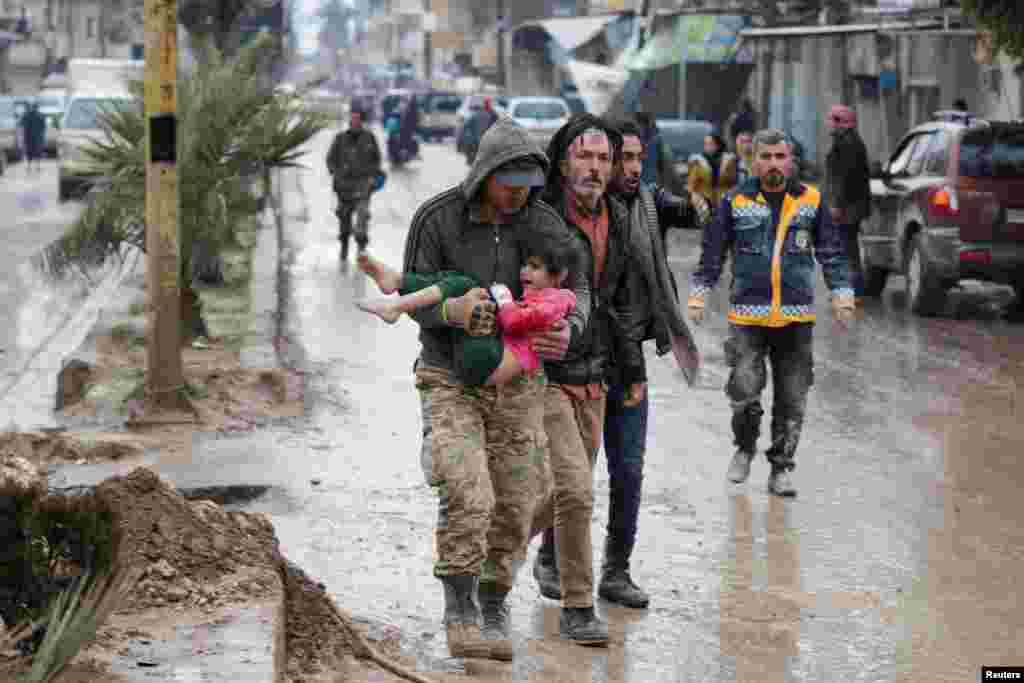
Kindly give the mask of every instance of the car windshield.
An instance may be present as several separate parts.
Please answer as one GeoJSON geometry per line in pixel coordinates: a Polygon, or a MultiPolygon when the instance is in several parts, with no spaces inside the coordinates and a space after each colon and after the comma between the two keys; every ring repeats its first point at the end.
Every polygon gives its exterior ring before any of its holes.
{"type": "Polygon", "coordinates": [[[74,100],[67,113],[65,121],[65,127],[71,129],[96,129],[100,128],[99,117],[102,112],[108,112],[128,104],[128,100],[113,98],[84,98],[74,100]]]}
{"type": "Polygon", "coordinates": [[[705,136],[711,132],[711,125],[692,125],[680,126],[659,124],[658,128],[660,136],[665,144],[671,149],[674,159],[678,161],[686,161],[691,155],[702,153],[705,136]]]}
{"type": "Polygon", "coordinates": [[[41,109],[63,109],[63,103],[59,98],[53,97],[41,97],[36,100],[41,109]]]}
{"type": "Polygon", "coordinates": [[[991,177],[1024,177],[1024,127],[1019,126],[1007,127],[994,127],[966,133],[961,141],[959,167],[960,175],[980,178],[991,177]]]}
{"type": "Polygon", "coordinates": [[[563,117],[567,113],[562,103],[546,101],[531,101],[516,104],[513,115],[514,118],[545,119],[558,119],[563,117]]]}
{"type": "Polygon", "coordinates": [[[461,101],[456,98],[440,98],[435,100],[432,106],[434,111],[446,113],[453,113],[457,111],[461,105],[461,101]]]}
{"type": "Polygon", "coordinates": [[[586,106],[582,98],[576,97],[565,98],[568,105],[573,115],[586,113],[586,106]]]}

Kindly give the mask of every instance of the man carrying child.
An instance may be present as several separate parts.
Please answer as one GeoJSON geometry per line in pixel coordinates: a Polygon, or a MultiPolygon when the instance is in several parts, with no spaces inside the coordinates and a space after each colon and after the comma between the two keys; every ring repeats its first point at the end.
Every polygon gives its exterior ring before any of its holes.
{"type": "MultiPolygon", "coordinates": [[[[512,658],[506,597],[525,558],[533,512],[544,472],[543,395],[546,382],[542,370],[527,368],[507,381],[477,384],[464,382],[468,365],[478,366],[466,343],[467,338],[495,335],[497,307],[485,288],[503,283],[514,300],[522,298],[525,251],[546,251],[533,246],[548,237],[556,244],[567,239],[569,232],[558,214],[534,199],[545,178],[548,161],[522,127],[503,117],[483,135],[476,160],[464,182],[426,202],[414,216],[406,242],[401,287],[404,294],[421,285],[441,287],[442,280],[405,283],[406,276],[461,275],[480,285],[459,296],[448,296],[461,290],[442,291],[438,303],[407,310],[420,326],[421,352],[416,365],[416,382],[432,432],[432,471],[439,497],[434,574],[444,583],[445,621],[450,654],[463,657],[512,658]]],[[[589,279],[576,277],[574,266],[547,283],[572,289],[575,301],[558,330],[544,334],[544,358],[561,358],[572,340],[582,336],[590,309],[589,279]]],[[[557,264],[545,263],[545,273],[557,264]]],[[[579,254],[567,260],[574,265],[579,254]]]]}

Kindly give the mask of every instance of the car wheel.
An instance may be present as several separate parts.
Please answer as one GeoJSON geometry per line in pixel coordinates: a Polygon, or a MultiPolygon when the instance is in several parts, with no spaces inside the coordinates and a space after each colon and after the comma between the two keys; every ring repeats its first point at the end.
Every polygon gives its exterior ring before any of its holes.
{"type": "Polygon", "coordinates": [[[866,297],[877,298],[881,295],[886,285],[889,272],[887,269],[876,266],[870,264],[867,253],[863,247],[863,242],[859,242],[861,261],[863,284],[863,295],[866,297]]]}
{"type": "Polygon", "coordinates": [[[936,315],[942,309],[945,302],[947,290],[945,285],[931,273],[921,245],[921,235],[914,235],[911,239],[907,252],[905,268],[906,279],[907,302],[911,311],[917,315],[930,316],[936,315]]]}

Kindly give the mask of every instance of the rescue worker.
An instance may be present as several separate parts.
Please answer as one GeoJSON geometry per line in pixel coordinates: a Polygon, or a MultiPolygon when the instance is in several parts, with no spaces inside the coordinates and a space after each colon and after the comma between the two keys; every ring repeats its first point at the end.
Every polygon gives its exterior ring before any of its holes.
{"type": "Polygon", "coordinates": [[[733,409],[732,428],[737,449],[728,468],[727,479],[738,484],[748,479],[763,416],[759,398],[767,383],[766,359],[771,365],[773,392],[771,444],[765,455],[772,466],[767,488],[778,496],[793,496],[797,493],[788,473],[795,468],[794,457],[802,430],[808,392],[813,382],[813,345],[815,258],[820,265],[831,294],[832,313],[842,329],[853,319],[854,303],[842,235],[833,223],[827,204],[816,189],[794,180],[792,149],[785,132],[767,128],[754,135],[754,177],[727,195],[704,234],[700,264],[692,277],[688,306],[690,318],[699,324],[704,316],[706,295],[718,283],[725,255],[731,248],[734,262],[728,319],[733,325],[734,363],[725,389],[733,409]]]}
{"type": "MultiPolygon", "coordinates": [[[[451,328],[460,328],[472,335],[495,334],[495,305],[482,288],[410,315],[420,326],[421,351],[414,370],[430,446],[432,477],[439,498],[434,575],[443,583],[445,598],[444,620],[451,656],[508,659],[513,657],[507,596],[525,559],[535,504],[544,487],[543,397],[547,383],[542,369],[501,385],[465,387],[455,373],[455,336],[451,328]]],[[[520,240],[529,230],[567,240],[568,230],[558,214],[537,199],[549,161],[521,126],[503,117],[482,136],[478,157],[463,183],[428,200],[414,215],[405,246],[404,273],[431,274],[449,270],[463,272],[484,284],[505,283],[517,298],[522,295],[520,271],[523,260],[520,240]]],[[[543,359],[562,359],[572,340],[583,336],[590,307],[589,279],[577,276],[573,266],[565,286],[575,293],[576,306],[557,328],[538,336],[535,348],[543,359]]],[[[574,262],[583,257],[572,240],[574,262]]]]}
{"type": "Polygon", "coordinates": [[[615,357],[629,400],[637,404],[646,394],[643,355],[639,340],[629,335],[629,307],[632,302],[629,286],[629,216],[624,205],[607,194],[620,137],[618,132],[591,114],[576,115],[554,134],[547,150],[551,163],[544,198],[559,212],[581,244],[585,257],[580,269],[590,283],[594,308],[583,337],[569,359],[544,364],[549,382],[544,399],[544,422],[553,486],[534,516],[534,533],[544,533],[533,571],[543,596],[562,600],[560,636],[577,644],[602,646],[608,643],[608,625],[595,613],[591,523],[594,502],[593,469],[604,428],[607,373],[611,358],[615,357]]]}
{"type": "Polygon", "coordinates": [[[359,251],[365,250],[369,241],[370,199],[378,176],[381,172],[381,153],[375,134],[363,125],[363,113],[359,108],[353,108],[350,113],[350,124],[348,130],[338,133],[335,137],[327,155],[326,163],[333,180],[333,188],[337,196],[336,214],[339,220],[339,239],[341,243],[341,260],[347,261],[350,236],[354,235],[359,251]]]}

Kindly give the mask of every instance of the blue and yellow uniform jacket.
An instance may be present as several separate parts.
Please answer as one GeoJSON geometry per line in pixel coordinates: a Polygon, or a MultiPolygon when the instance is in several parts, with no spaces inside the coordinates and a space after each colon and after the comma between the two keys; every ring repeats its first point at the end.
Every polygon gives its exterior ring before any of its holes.
{"type": "Polygon", "coordinates": [[[818,189],[790,180],[780,209],[773,209],[762,192],[759,178],[750,178],[725,196],[713,220],[704,230],[701,261],[691,280],[691,303],[700,305],[706,295],[719,281],[726,255],[732,250],[734,257],[734,278],[728,319],[735,324],[781,327],[791,323],[814,321],[815,258],[821,265],[825,281],[833,297],[853,297],[842,233],[832,223],[829,212],[818,189]]]}

